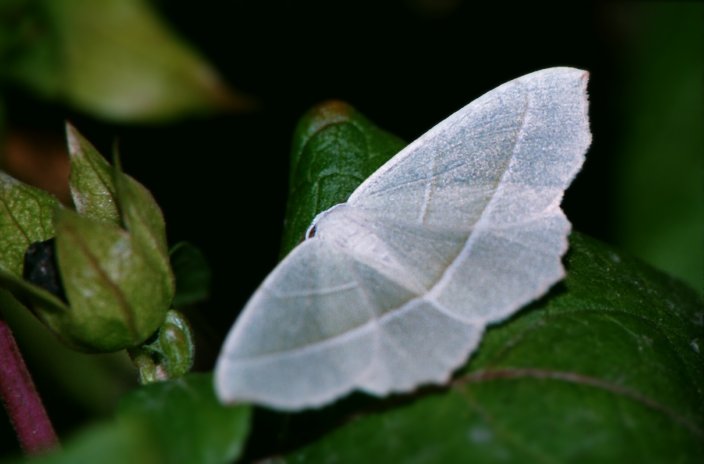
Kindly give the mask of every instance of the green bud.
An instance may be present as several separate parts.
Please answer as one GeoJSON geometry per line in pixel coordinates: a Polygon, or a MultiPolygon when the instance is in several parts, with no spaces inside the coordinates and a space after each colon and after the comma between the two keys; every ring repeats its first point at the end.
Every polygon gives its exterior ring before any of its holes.
{"type": "Polygon", "coordinates": [[[93,351],[113,351],[139,344],[155,332],[162,322],[173,295],[169,282],[169,276],[163,274],[162,269],[154,267],[142,248],[135,245],[133,236],[118,226],[87,218],[65,209],[58,214],[55,221],[57,254],[59,269],[70,308],[68,313],[52,316],[52,328],[77,346],[93,351]]]}
{"type": "MultiPolygon", "coordinates": [[[[119,166],[112,168],[102,157],[76,130],[67,126],[71,162],[70,188],[77,212],[58,207],[58,203],[45,193],[24,185],[3,174],[0,178],[0,205],[10,205],[0,210],[0,251],[9,250],[0,257],[0,284],[30,304],[34,313],[64,341],[75,348],[92,352],[107,352],[138,346],[155,333],[163,323],[174,296],[174,280],[167,251],[164,222],[160,209],[151,195],[142,185],[122,172],[119,166]],[[46,240],[55,234],[56,260],[62,285],[59,290],[39,286],[22,279],[24,254],[32,243],[46,240]]],[[[35,284],[52,273],[42,270],[38,274],[30,272],[35,284]]]]}
{"type": "Polygon", "coordinates": [[[154,341],[130,350],[130,354],[139,370],[141,383],[145,384],[182,376],[188,372],[192,366],[195,350],[191,329],[185,317],[177,311],[170,310],[154,341]]]}

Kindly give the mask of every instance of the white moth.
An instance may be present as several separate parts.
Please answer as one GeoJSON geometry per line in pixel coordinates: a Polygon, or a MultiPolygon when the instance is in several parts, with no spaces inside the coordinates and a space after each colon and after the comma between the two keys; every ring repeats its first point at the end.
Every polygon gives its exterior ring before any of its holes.
{"type": "Polygon", "coordinates": [[[564,67],[537,71],[501,85],[450,116],[392,158],[354,191],[349,200],[318,215],[304,240],[273,270],[249,301],[228,336],[216,365],[216,392],[222,402],[249,402],[287,411],[324,405],[355,389],[378,395],[409,391],[424,383],[446,383],[454,369],[462,365],[477,346],[486,325],[505,319],[540,296],[565,275],[560,259],[567,249],[570,224],[559,206],[564,192],[580,168],[590,141],[586,88],[588,72],[564,67]]]}

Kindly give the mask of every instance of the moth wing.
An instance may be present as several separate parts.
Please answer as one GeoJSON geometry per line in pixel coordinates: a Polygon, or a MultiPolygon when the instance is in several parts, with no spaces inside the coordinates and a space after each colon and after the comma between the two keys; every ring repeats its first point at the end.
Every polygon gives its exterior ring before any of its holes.
{"type": "MultiPolygon", "coordinates": [[[[398,154],[363,183],[350,198],[349,205],[369,218],[370,224],[379,223],[381,228],[420,231],[432,237],[458,236],[463,244],[459,249],[448,248],[442,261],[444,268],[435,270],[425,286],[430,288],[425,297],[447,313],[470,323],[490,323],[507,317],[528,302],[540,296],[565,274],[560,259],[566,250],[570,225],[559,206],[564,192],[582,165],[590,140],[586,88],[588,73],[574,68],[550,68],[526,75],[500,86],[472,102],[433,128],[398,154]]],[[[413,257],[424,245],[406,244],[408,258],[398,257],[406,273],[419,274],[433,265],[413,257]]]]}
{"type": "Polygon", "coordinates": [[[403,150],[354,191],[348,202],[317,216],[314,237],[300,244],[267,278],[248,303],[226,341],[216,369],[216,388],[222,401],[253,401],[286,410],[322,405],[356,388],[378,394],[409,390],[424,382],[443,382],[476,346],[485,325],[510,315],[531,300],[539,297],[565,273],[560,263],[570,226],[559,206],[561,196],[582,164],[590,139],[587,116],[586,73],[572,68],[552,68],[527,75],[501,86],[464,107],[403,150]]]}

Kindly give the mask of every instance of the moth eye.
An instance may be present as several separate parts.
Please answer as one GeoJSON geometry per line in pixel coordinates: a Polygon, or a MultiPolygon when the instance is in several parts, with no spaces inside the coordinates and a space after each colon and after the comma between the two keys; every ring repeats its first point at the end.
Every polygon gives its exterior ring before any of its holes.
{"type": "Polygon", "coordinates": [[[39,242],[35,242],[30,245],[24,255],[24,263],[23,278],[27,281],[32,283],[40,287],[56,296],[63,301],[67,302],[56,259],[56,254],[55,239],[53,238],[48,240],[39,242]]]}
{"type": "Polygon", "coordinates": [[[308,231],[306,238],[309,239],[315,236],[317,232],[317,226],[312,226],[308,231]]]}

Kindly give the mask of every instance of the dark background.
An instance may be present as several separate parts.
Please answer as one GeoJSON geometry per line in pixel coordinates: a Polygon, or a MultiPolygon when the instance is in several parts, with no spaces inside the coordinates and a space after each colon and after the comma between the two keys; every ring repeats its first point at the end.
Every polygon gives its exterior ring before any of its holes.
{"type": "MultiPolygon", "coordinates": [[[[607,242],[628,248],[629,239],[619,227],[624,208],[619,186],[628,162],[621,157],[631,128],[633,92],[645,68],[670,76],[680,71],[668,63],[647,65],[651,52],[655,58],[677,52],[660,39],[702,22],[701,14],[693,20],[688,6],[659,3],[544,4],[495,2],[478,6],[474,2],[417,0],[374,2],[223,2],[211,0],[195,2],[164,1],[155,3],[166,20],[213,64],[229,85],[257,99],[259,108],[250,112],[191,119],[155,125],[113,124],[39,98],[17,87],[5,94],[7,124],[22,128],[38,128],[60,135],[67,117],[106,154],[117,136],[125,169],[153,192],[165,214],[171,244],[185,239],[202,248],[215,273],[212,300],[191,316],[201,338],[198,369],[209,370],[225,333],[250,294],[276,263],[286,198],[290,140],[298,118],[313,105],[330,98],[347,101],[381,127],[410,141],[481,94],[521,74],[552,66],[572,66],[588,70],[593,140],[584,169],[566,195],[564,208],[576,229],[607,242]]],[[[62,434],[95,415],[52,386],[52,379],[38,374],[39,386],[62,434]]],[[[0,450],[12,449],[12,434],[1,419],[0,450]]],[[[698,115],[680,114],[683,119],[701,118],[701,100],[698,115]]]]}

